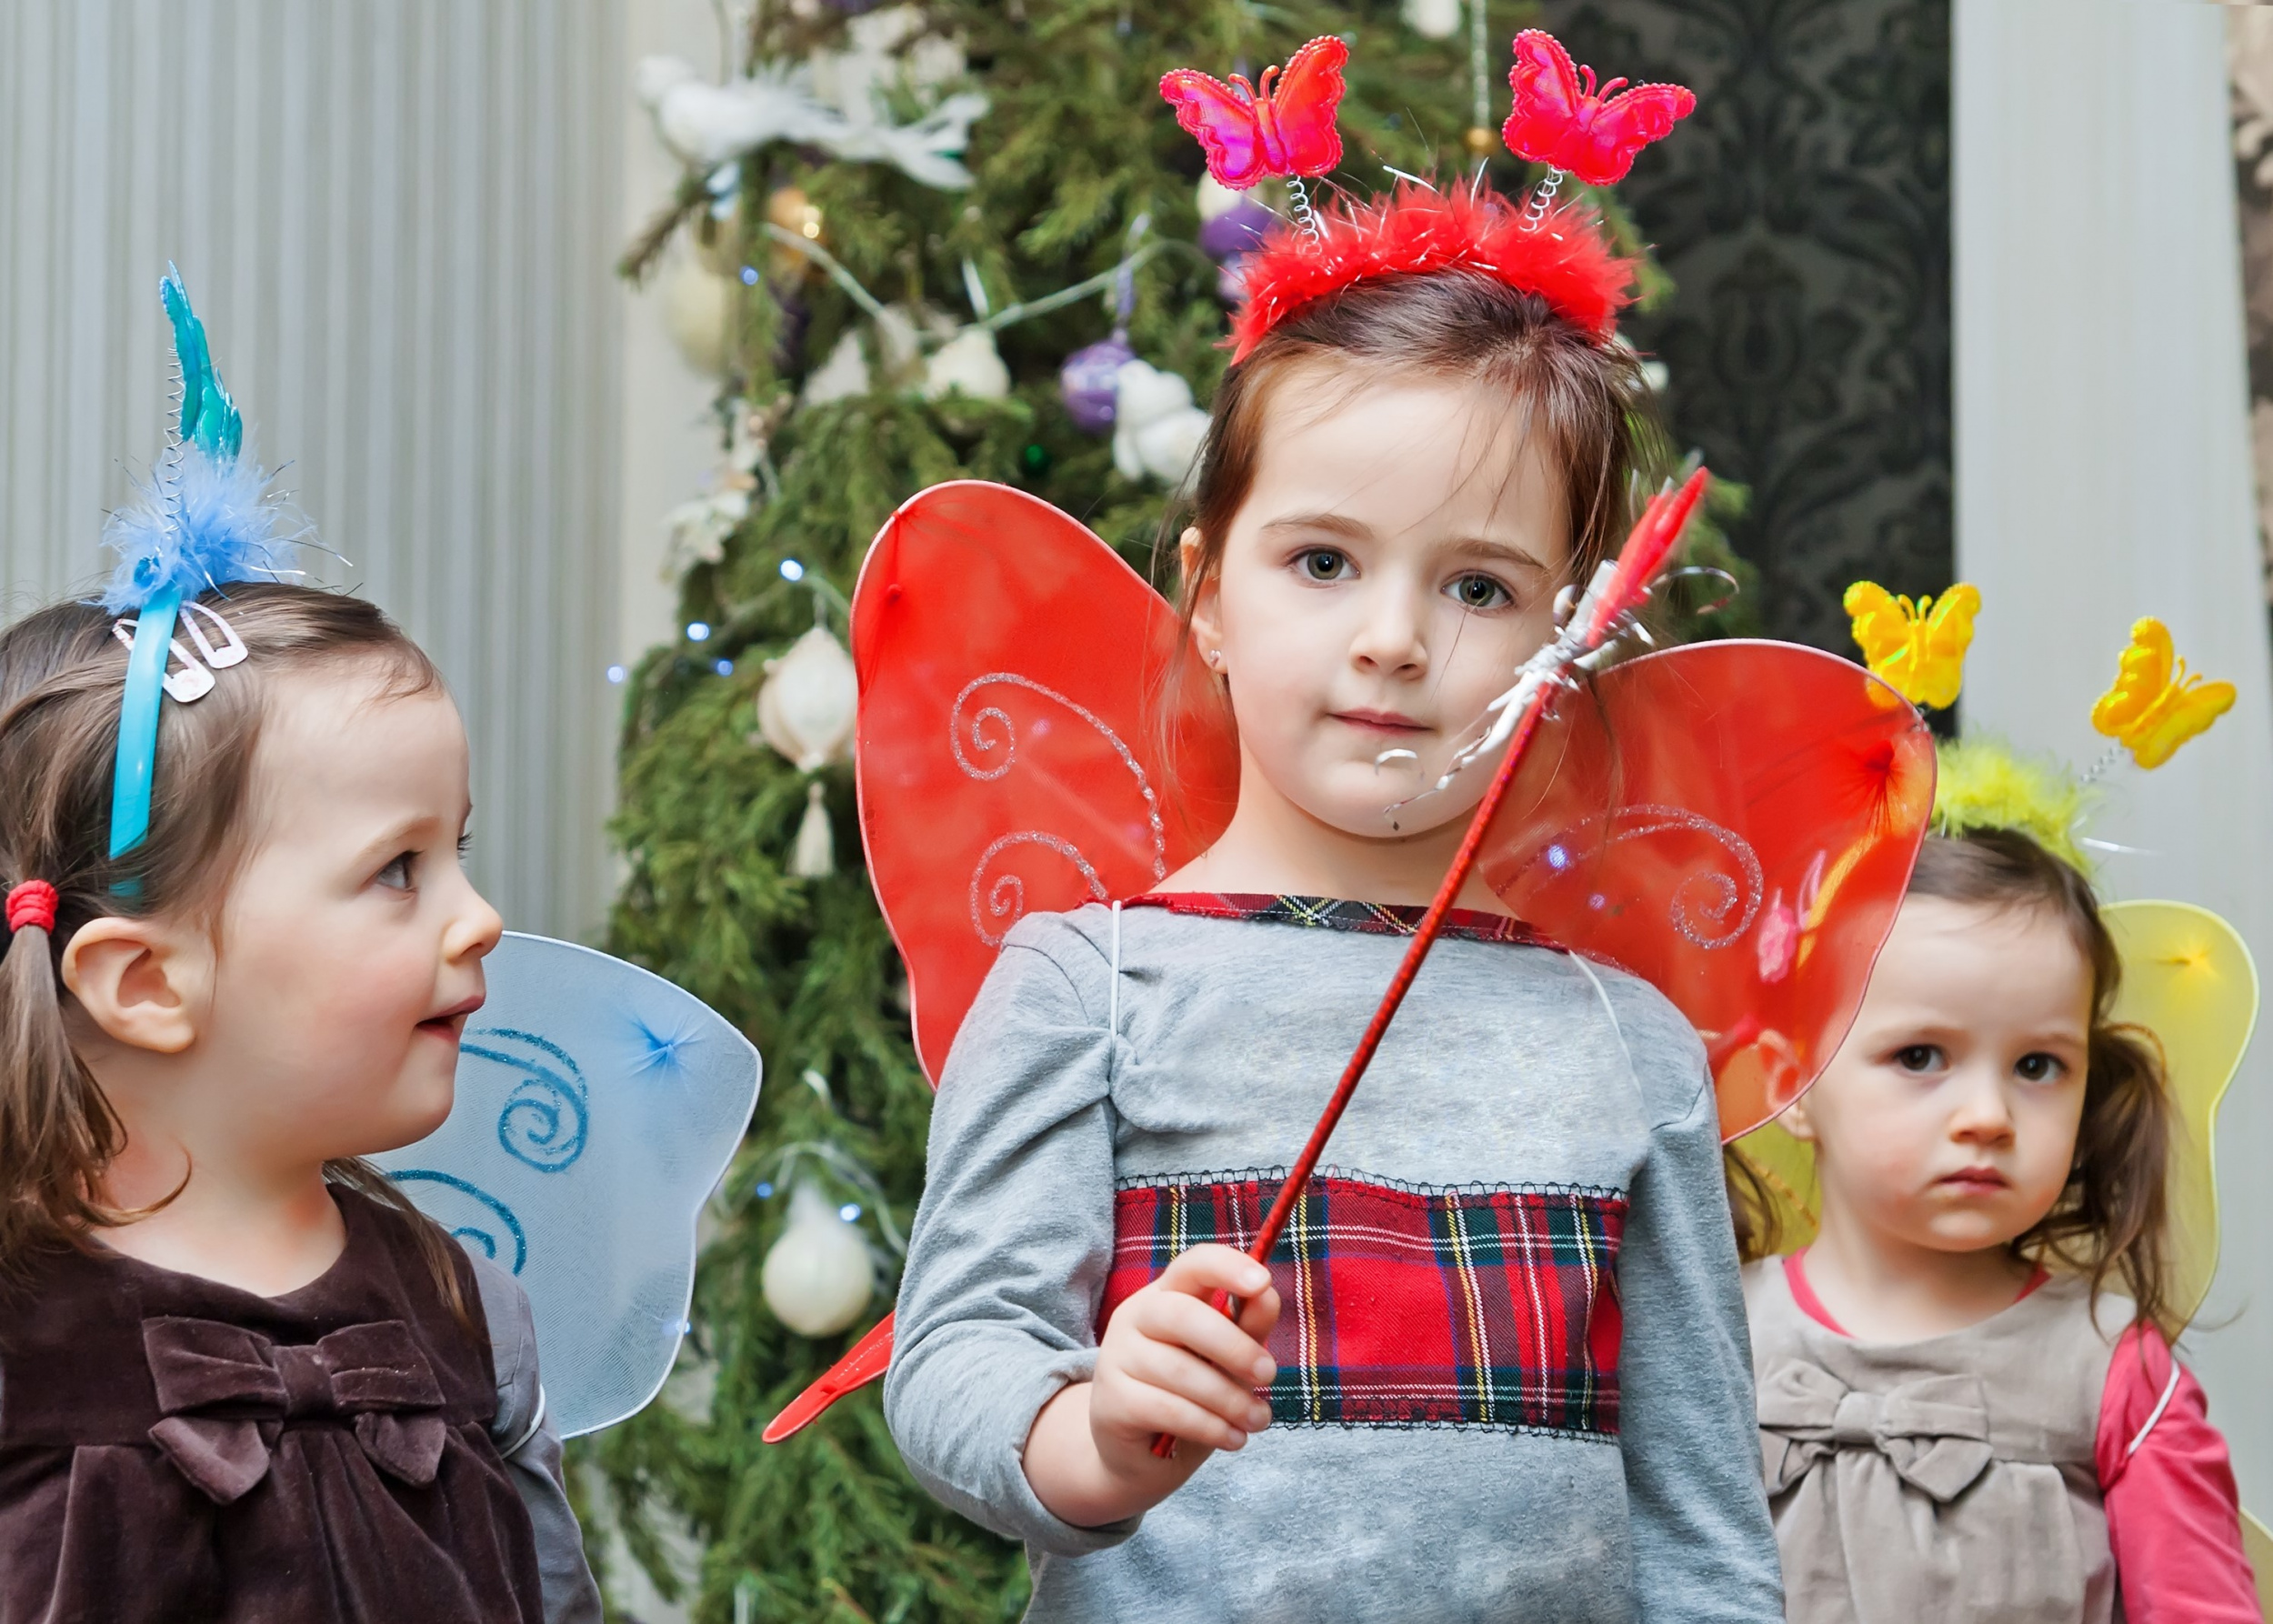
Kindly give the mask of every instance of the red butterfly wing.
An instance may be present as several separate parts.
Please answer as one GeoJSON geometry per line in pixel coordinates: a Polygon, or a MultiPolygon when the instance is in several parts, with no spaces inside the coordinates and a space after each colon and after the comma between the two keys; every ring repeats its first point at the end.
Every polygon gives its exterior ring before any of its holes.
{"type": "Polygon", "coordinates": [[[1857,667],[1818,651],[1777,643],[1727,641],[1680,647],[1614,667],[1541,729],[1487,840],[1479,868],[1509,908],[1557,940],[1652,981],[1704,1035],[1715,1075],[1723,1134],[1733,1138],[1783,1109],[1811,1082],[1845,1036],[1901,897],[1931,808],[1936,769],[1931,737],[1916,710],[1857,667]]]}
{"type": "Polygon", "coordinates": [[[1561,155],[1582,116],[1584,103],[1574,62],[1557,38],[1543,30],[1525,29],[1514,40],[1515,63],[1509,76],[1515,107],[1503,125],[1502,137],[1510,150],[1522,158],[1567,169],[1561,155]]]}
{"type": "MultiPolygon", "coordinates": [[[[888,519],[866,559],[853,602],[853,654],[861,686],[856,767],[869,875],[908,972],[918,1054],[935,1085],[953,1039],[1009,927],[1023,911],[1065,909],[1146,892],[1219,835],[1237,795],[1237,747],[1227,715],[1208,702],[1206,680],[1170,688],[1181,639],[1176,612],[1093,533],[1048,504],[1006,486],[965,480],[924,490],[888,519]],[[1164,707],[1163,696],[1192,693],[1190,707],[1164,707]],[[1156,740],[1177,740],[1172,765],[1156,740]]],[[[886,1373],[894,1326],[888,1315],[766,1429],[768,1443],[792,1437],[839,1398],[886,1373]]]]}
{"type": "Polygon", "coordinates": [[[1195,69],[1176,69],[1163,75],[1160,94],[1176,107],[1178,124],[1201,143],[1211,175],[1221,184],[1235,190],[1247,190],[1271,170],[1260,119],[1243,84],[1236,88],[1195,69]]]}
{"type": "Polygon", "coordinates": [[[1272,126],[1278,150],[1273,155],[1276,173],[1312,176],[1326,175],[1339,165],[1344,150],[1336,122],[1338,105],[1347,90],[1343,69],[1348,59],[1348,46],[1338,35],[1315,37],[1294,54],[1271,88],[1272,126]]]}
{"type": "Polygon", "coordinates": [[[1177,613],[1093,533],[1045,502],[1005,486],[959,480],[919,493],[887,521],[864,565],[853,606],[853,654],[860,684],[856,767],[870,877],[908,970],[918,1054],[934,1082],[1004,936],[1023,912],[1060,910],[1147,892],[1220,833],[1237,793],[1237,749],[1229,724],[1205,679],[1183,685],[1196,703],[1166,731],[1157,723],[1182,641],[1177,613]],[[1167,736],[1182,742],[1173,765],[1157,741],[1167,736]]]}
{"type": "Polygon", "coordinates": [[[1646,85],[1623,91],[1603,103],[1582,131],[1575,132],[1564,166],[1591,185],[1613,185],[1626,177],[1639,149],[1668,135],[1677,122],[1695,109],[1696,96],[1687,88],[1670,85],[1646,85]]]}

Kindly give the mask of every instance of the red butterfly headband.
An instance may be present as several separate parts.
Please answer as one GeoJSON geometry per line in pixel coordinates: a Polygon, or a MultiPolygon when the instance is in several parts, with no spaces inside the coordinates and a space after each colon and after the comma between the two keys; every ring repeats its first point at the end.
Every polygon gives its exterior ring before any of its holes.
{"type": "Polygon", "coordinates": [[[1275,233],[1245,268],[1247,299],[1234,320],[1234,363],[1243,360],[1275,326],[1309,304],[1361,280],[1467,268],[1541,297],[1560,316],[1601,343],[1612,336],[1617,313],[1630,301],[1633,263],[1612,251],[1590,210],[1549,206],[1566,171],[1596,186],[1623,179],[1640,148],[1662,137],[1696,105],[1690,90],[1672,85],[1597,84],[1592,69],[1577,69],[1559,42],[1541,30],[1526,30],[1515,39],[1514,106],[1502,136],[1517,155],[1549,165],[1550,175],[1524,213],[1478,186],[1439,194],[1403,185],[1390,201],[1346,207],[1322,221],[1310,209],[1300,177],[1325,175],[1339,163],[1343,147],[1335,126],[1348,47],[1333,35],[1314,39],[1291,57],[1283,74],[1267,68],[1257,86],[1237,75],[1229,85],[1190,68],[1165,75],[1160,90],[1206,152],[1210,171],[1222,185],[1244,190],[1268,174],[1288,178],[1299,231],[1275,233]]]}

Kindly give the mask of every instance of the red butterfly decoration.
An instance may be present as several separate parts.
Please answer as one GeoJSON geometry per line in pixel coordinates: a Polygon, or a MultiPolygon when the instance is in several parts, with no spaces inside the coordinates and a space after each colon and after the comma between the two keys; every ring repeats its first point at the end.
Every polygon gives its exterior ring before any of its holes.
{"type": "Polygon", "coordinates": [[[1527,29],[1514,40],[1516,61],[1509,78],[1516,104],[1501,132],[1507,147],[1519,156],[1574,174],[1591,185],[1607,185],[1625,179],[1639,149],[1668,135],[1676,122],[1694,110],[1697,99],[1691,90],[1676,85],[1652,84],[1630,86],[1623,77],[1597,86],[1592,68],[1577,68],[1559,41],[1542,30],[1527,29]]]}
{"type": "Polygon", "coordinates": [[[1342,39],[1329,35],[1312,39],[1294,54],[1283,69],[1266,67],[1257,86],[1236,74],[1229,85],[1192,68],[1171,70],[1161,80],[1161,95],[1176,106],[1179,124],[1203,145],[1211,175],[1226,187],[1244,191],[1267,175],[1320,175],[1338,165],[1344,149],[1334,120],[1347,86],[1342,73],[1349,50],[1342,39]]]}

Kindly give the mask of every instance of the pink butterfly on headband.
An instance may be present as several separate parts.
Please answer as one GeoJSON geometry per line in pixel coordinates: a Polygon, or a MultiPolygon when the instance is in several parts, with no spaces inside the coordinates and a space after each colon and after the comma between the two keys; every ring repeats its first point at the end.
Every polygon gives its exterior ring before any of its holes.
{"type": "Polygon", "coordinates": [[[1267,175],[1320,175],[1338,165],[1343,149],[1334,119],[1346,88],[1342,69],[1348,58],[1347,45],[1329,35],[1311,40],[1294,54],[1284,68],[1266,67],[1257,86],[1238,75],[1227,85],[1195,69],[1175,69],[1163,76],[1160,94],[1177,107],[1178,123],[1202,144],[1212,175],[1226,187],[1244,191],[1267,175]]]}
{"type": "Polygon", "coordinates": [[[1509,76],[1516,105],[1502,131],[1505,143],[1517,155],[1572,173],[1589,185],[1607,185],[1624,179],[1640,148],[1668,135],[1676,122],[1695,109],[1695,94],[1677,85],[1649,84],[1620,89],[1628,83],[1621,77],[1597,87],[1592,68],[1575,69],[1570,55],[1550,34],[1527,28],[1514,40],[1516,61],[1509,76]]]}

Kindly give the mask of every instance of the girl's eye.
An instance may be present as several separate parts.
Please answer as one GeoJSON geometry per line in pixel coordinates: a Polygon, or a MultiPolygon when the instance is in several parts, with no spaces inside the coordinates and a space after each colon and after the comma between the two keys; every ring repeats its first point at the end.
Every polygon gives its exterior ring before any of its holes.
{"type": "Polygon", "coordinates": [[[2023,1080],[2034,1083],[2047,1083],[2056,1081],[2065,1074],[2066,1067],[2060,1059],[2048,1053],[2034,1052],[2022,1057],[2016,1064],[2015,1073],[2023,1080]]]}
{"type": "Polygon", "coordinates": [[[1938,1069],[1944,1058],[1942,1050],[1936,1045],[1914,1044],[1897,1050],[1892,1057],[1894,1065],[1902,1071],[1921,1074],[1938,1069]]]}
{"type": "Polygon", "coordinates": [[[1474,574],[1459,577],[1447,590],[1466,609],[1481,612],[1503,607],[1513,602],[1513,596],[1501,582],[1487,575],[1474,574]]]}
{"type": "Polygon", "coordinates": [[[1342,578],[1348,569],[1347,557],[1337,550],[1328,548],[1316,548],[1303,554],[1299,564],[1307,577],[1315,581],[1325,582],[1342,578]]]}
{"type": "Polygon", "coordinates": [[[469,832],[461,835],[457,839],[456,847],[458,857],[462,862],[469,854],[473,842],[473,836],[469,832]]]}
{"type": "Polygon", "coordinates": [[[374,877],[378,884],[388,888],[406,891],[412,887],[411,870],[416,857],[416,853],[405,852],[396,857],[374,877]]]}

